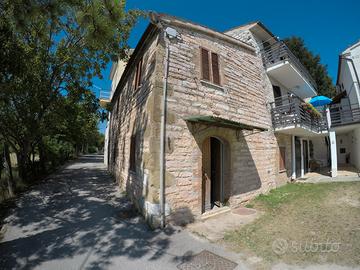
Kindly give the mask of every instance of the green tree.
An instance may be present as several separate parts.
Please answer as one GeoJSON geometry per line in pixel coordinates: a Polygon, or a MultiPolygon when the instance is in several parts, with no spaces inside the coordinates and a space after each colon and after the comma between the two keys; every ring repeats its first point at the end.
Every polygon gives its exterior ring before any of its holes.
{"type": "Polygon", "coordinates": [[[317,91],[319,95],[323,95],[325,96],[332,97],[336,94],[336,90],[332,82],[331,78],[328,74],[327,66],[322,64],[321,60],[319,55],[315,55],[306,47],[303,39],[299,37],[291,37],[284,40],[284,41],[289,48],[300,61],[307,69],[315,81],[317,85],[317,91]]]}
{"type": "Polygon", "coordinates": [[[80,0],[60,0],[56,1],[48,0],[3,0],[0,4],[0,134],[16,153],[18,161],[19,176],[27,180],[34,167],[34,152],[39,151],[41,160],[45,158],[45,142],[49,136],[54,138],[62,137],[62,133],[66,133],[66,129],[71,121],[78,123],[77,130],[73,129],[71,135],[65,134],[66,141],[78,142],[85,137],[84,133],[89,132],[89,126],[93,127],[93,123],[84,123],[89,120],[84,116],[84,121],[72,120],[81,116],[81,109],[77,110],[82,98],[87,98],[93,76],[101,76],[101,71],[111,59],[126,57],[127,41],[131,29],[140,13],[136,11],[125,11],[125,1],[101,0],[84,1],[80,0]],[[72,110],[61,112],[66,104],[71,108],[75,107],[75,115],[72,110]],[[59,134],[54,131],[62,130],[59,134]],[[53,124],[57,123],[56,129],[53,124]]]}

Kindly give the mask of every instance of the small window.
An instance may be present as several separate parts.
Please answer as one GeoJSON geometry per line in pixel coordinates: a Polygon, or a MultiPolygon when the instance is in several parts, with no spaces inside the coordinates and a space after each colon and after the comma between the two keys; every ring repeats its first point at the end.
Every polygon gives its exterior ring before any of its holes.
{"type": "Polygon", "coordinates": [[[219,58],[218,54],[215,53],[203,48],[201,48],[201,77],[202,79],[213,83],[219,85],[221,84],[220,74],[219,63],[219,58]]]}
{"type": "Polygon", "coordinates": [[[139,88],[141,86],[142,74],[142,62],[143,62],[142,58],[141,58],[136,67],[135,80],[135,89],[139,88]]]}
{"type": "Polygon", "coordinates": [[[136,172],[136,135],[132,135],[131,137],[130,146],[130,164],[129,168],[132,172],[136,172]]]}
{"type": "Polygon", "coordinates": [[[345,154],[346,152],[346,148],[340,148],[340,154],[345,154]]]}
{"type": "Polygon", "coordinates": [[[287,168],[285,168],[286,148],[284,147],[279,147],[279,171],[283,171],[287,168]]]}

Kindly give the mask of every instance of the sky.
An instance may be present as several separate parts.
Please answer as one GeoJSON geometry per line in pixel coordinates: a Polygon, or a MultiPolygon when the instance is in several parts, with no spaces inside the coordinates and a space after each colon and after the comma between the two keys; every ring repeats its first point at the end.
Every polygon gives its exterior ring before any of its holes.
{"type": "MultiPolygon", "coordinates": [[[[275,35],[282,39],[292,36],[298,36],[304,39],[306,46],[314,53],[320,55],[322,64],[327,65],[329,73],[335,84],[337,72],[338,55],[349,46],[360,40],[360,25],[359,20],[360,0],[300,0],[296,1],[286,0],[258,0],[254,1],[230,0],[158,0],[127,0],[126,9],[137,9],[165,13],[195,22],[208,27],[222,32],[236,26],[253,21],[260,21],[275,35]]],[[[128,44],[133,48],[137,44],[149,21],[142,18],[133,29],[128,44]]],[[[94,78],[94,84],[103,89],[110,89],[111,82],[109,76],[111,64],[102,73],[104,79],[94,78]]],[[[105,123],[99,123],[99,130],[104,132],[105,123]]],[[[98,89],[93,90],[98,93],[98,89]]]]}

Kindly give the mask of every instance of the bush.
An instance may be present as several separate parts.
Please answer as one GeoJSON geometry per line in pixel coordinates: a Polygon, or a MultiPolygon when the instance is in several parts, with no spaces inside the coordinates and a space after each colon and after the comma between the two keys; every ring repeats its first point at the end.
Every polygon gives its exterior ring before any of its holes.
{"type": "Polygon", "coordinates": [[[71,143],[57,138],[51,138],[47,137],[44,141],[45,143],[46,153],[47,159],[50,163],[53,168],[58,166],[62,164],[66,161],[75,156],[75,149],[71,143]]]}
{"type": "Polygon", "coordinates": [[[88,153],[93,154],[98,152],[98,148],[95,146],[89,146],[88,149],[88,153]]]}

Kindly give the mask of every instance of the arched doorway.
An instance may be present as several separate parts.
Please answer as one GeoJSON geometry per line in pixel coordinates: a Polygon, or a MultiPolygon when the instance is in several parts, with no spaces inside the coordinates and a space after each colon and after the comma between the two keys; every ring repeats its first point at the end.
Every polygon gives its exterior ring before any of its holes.
{"type": "Polygon", "coordinates": [[[202,174],[203,178],[202,185],[202,212],[208,211],[214,208],[221,207],[224,201],[224,186],[223,182],[224,174],[224,146],[223,142],[219,139],[215,137],[210,137],[205,140],[203,144],[202,155],[202,174]]]}

